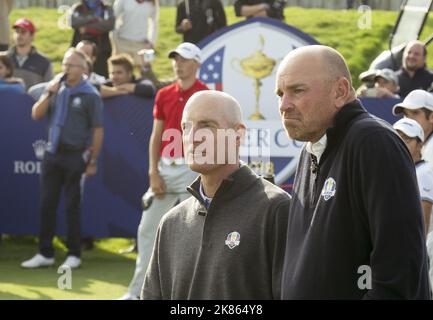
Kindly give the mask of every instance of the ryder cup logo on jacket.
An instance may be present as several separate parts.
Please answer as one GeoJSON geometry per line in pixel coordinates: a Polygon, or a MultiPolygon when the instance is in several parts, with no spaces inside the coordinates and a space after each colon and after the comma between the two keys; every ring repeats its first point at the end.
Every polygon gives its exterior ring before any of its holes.
{"type": "Polygon", "coordinates": [[[223,91],[235,97],[239,102],[246,119],[245,123],[248,128],[239,150],[241,160],[247,163],[257,174],[265,176],[274,175],[276,184],[281,185],[285,184],[289,185],[297,166],[303,143],[288,138],[282,123],[278,107],[278,97],[274,94],[275,88],[275,78],[279,63],[290,50],[307,45],[318,44],[313,38],[297,29],[277,20],[260,17],[256,17],[224,28],[202,40],[199,45],[202,51],[202,63],[197,77],[212,89],[223,91]],[[283,42],[285,52],[280,51],[283,42]]]}
{"type": "Polygon", "coordinates": [[[323,187],[321,194],[326,202],[328,200],[335,195],[336,191],[336,183],[334,179],[332,178],[328,178],[325,182],[324,186],[323,187]]]}
{"type": "Polygon", "coordinates": [[[232,249],[240,244],[240,234],[237,232],[230,232],[232,233],[228,234],[227,239],[225,242],[226,245],[231,249],[232,249]]]}

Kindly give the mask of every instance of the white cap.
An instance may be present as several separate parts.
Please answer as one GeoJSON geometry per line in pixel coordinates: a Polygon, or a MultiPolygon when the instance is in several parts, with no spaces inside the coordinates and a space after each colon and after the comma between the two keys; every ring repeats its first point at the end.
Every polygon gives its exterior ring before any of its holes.
{"type": "Polygon", "coordinates": [[[416,110],[416,109],[425,108],[429,110],[433,111],[433,95],[425,90],[418,89],[410,92],[406,97],[402,103],[396,104],[393,108],[393,114],[396,115],[400,113],[405,109],[416,110]]]}
{"type": "Polygon", "coordinates": [[[201,51],[197,46],[193,44],[188,42],[184,42],[179,45],[176,49],[171,51],[168,56],[169,58],[173,58],[176,53],[186,59],[193,59],[197,61],[199,63],[201,63],[201,51]]]}
{"type": "Polygon", "coordinates": [[[411,138],[419,138],[421,142],[424,142],[424,133],[422,128],[418,122],[412,119],[408,118],[405,117],[396,122],[393,126],[394,129],[402,132],[407,136],[411,138]]]}

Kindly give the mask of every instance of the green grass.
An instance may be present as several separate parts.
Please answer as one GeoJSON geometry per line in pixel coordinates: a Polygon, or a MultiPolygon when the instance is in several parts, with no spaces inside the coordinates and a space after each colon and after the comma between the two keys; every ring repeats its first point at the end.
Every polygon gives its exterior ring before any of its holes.
{"type": "MultiPolygon", "coordinates": [[[[345,56],[352,73],[355,86],[358,86],[358,75],[367,69],[372,60],[381,52],[387,48],[389,35],[397,17],[397,12],[374,10],[372,18],[372,28],[363,30],[358,28],[357,23],[361,14],[354,10],[305,9],[296,7],[290,7],[285,10],[286,22],[315,37],[320,43],[334,47],[345,56]]],[[[59,29],[57,21],[64,21],[64,13],[59,12],[55,9],[30,8],[26,9],[17,9],[12,12],[11,21],[24,16],[32,18],[39,29],[36,38],[36,47],[54,61],[55,71],[60,72],[60,64],[63,54],[70,44],[72,33],[71,29],[59,29]]],[[[174,32],[174,25],[176,12],[174,7],[162,7],[160,15],[160,26],[157,44],[156,43],[157,57],[153,64],[155,72],[162,78],[166,78],[172,75],[171,65],[166,57],[167,53],[181,41],[181,36],[174,32]]],[[[227,7],[226,11],[229,24],[244,20],[235,16],[233,7],[227,7]]],[[[423,34],[426,38],[433,31],[433,22],[429,21],[423,34]]],[[[428,64],[433,65],[433,56],[429,55],[428,64]]]]}
{"type": "Polygon", "coordinates": [[[58,289],[58,279],[64,274],[58,273],[58,268],[65,258],[66,251],[65,247],[57,238],[54,242],[56,249],[56,263],[54,267],[33,270],[21,269],[19,263],[32,257],[37,252],[37,244],[34,237],[12,237],[8,236],[0,246],[0,300],[9,299],[42,299],[46,300],[57,299],[73,300],[78,299],[83,300],[116,299],[123,295],[126,291],[134,271],[136,254],[130,254],[122,255],[118,254],[119,249],[124,249],[131,245],[130,240],[124,239],[106,239],[96,241],[94,250],[82,252],[82,267],[72,271],[72,289],[58,289]]]}

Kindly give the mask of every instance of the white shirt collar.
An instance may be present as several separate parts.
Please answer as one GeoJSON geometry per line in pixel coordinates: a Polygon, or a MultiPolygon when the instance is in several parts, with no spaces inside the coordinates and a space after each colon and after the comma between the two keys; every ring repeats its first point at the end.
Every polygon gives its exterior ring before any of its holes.
{"type": "Polygon", "coordinates": [[[204,192],[201,182],[200,185],[199,191],[200,195],[204,201],[210,205],[210,204],[212,200],[212,198],[208,197],[204,194],[204,192]]]}
{"type": "Polygon", "coordinates": [[[326,148],[327,144],[327,137],[325,133],[321,138],[320,140],[315,143],[307,142],[306,147],[306,151],[315,156],[316,156],[318,164],[319,162],[320,164],[320,159],[322,155],[326,148]]]}

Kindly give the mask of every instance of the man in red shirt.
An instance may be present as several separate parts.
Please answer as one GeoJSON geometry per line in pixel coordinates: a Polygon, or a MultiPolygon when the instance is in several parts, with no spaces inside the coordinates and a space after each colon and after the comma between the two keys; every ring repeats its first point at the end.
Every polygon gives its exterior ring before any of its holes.
{"type": "Polygon", "coordinates": [[[208,90],[207,86],[197,79],[196,75],[201,63],[201,50],[192,43],[184,42],[174,50],[170,52],[168,57],[171,58],[176,81],[172,84],[159,90],[156,96],[153,114],[154,118],[153,128],[149,145],[149,172],[150,188],[142,198],[147,199],[152,199],[150,206],[144,210],[138,230],[138,254],[134,276],[130,284],[128,291],[121,299],[126,300],[133,300],[139,298],[146,270],[152,253],[154,240],[159,222],[162,216],[177,203],[189,197],[186,188],[198,175],[191,171],[185,162],[182,145],[181,119],[186,102],[196,92],[203,90],[208,90]]]}

